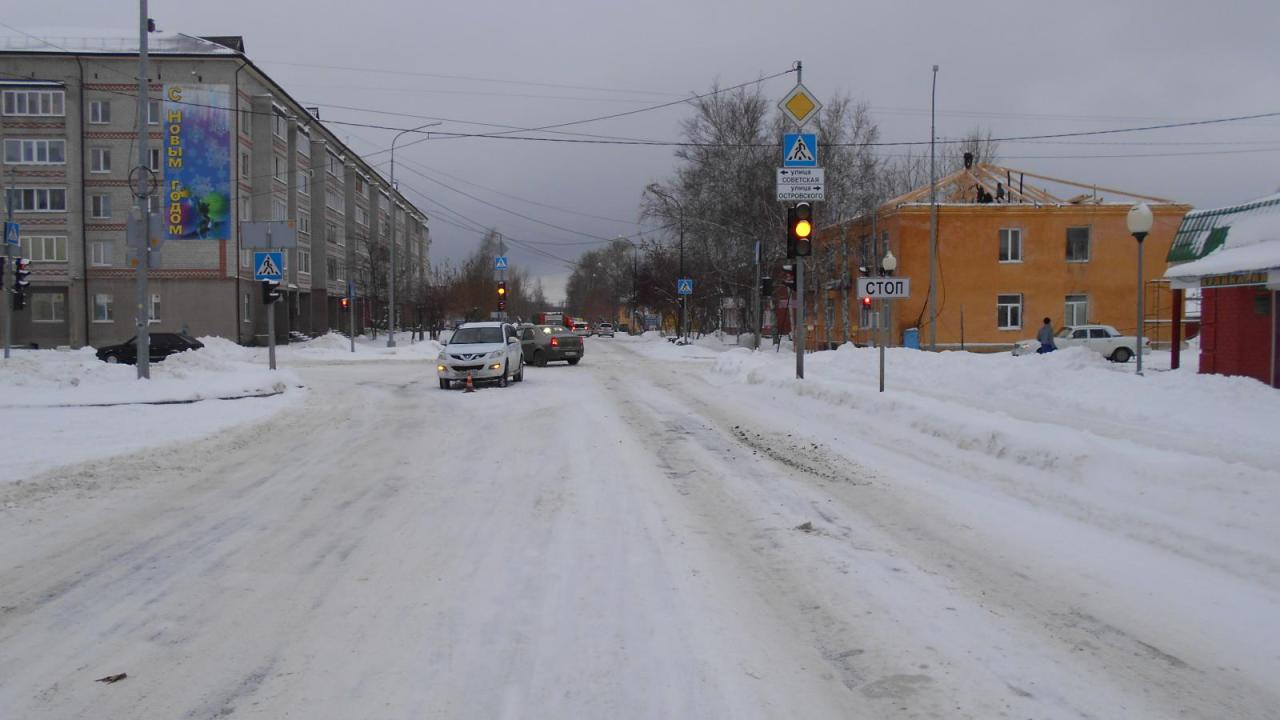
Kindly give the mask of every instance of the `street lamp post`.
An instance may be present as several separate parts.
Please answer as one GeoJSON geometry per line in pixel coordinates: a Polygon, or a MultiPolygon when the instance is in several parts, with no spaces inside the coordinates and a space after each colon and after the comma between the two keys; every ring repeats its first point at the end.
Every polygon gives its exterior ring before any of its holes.
{"type": "MultiPolygon", "coordinates": [[[[678,208],[680,213],[679,228],[679,259],[678,280],[685,278],[684,259],[685,214],[683,204],[672,196],[660,189],[655,184],[648,187],[649,191],[675,204],[678,208]]],[[[678,340],[685,339],[687,330],[687,296],[679,295],[681,317],[680,317],[677,335],[678,340]]]]}
{"type": "MultiPolygon", "coordinates": [[[[879,391],[884,392],[885,383],[884,381],[885,349],[887,337],[891,334],[887,331],[888,322],[885,317],[887,309],[891,314],[891,302],[881,298],[881,338],[879,344],[879,391]]],[[[888,276],[892,276],[897,266],[897,259],[888,249],[881,262],[882,274],[888,276]]]]}
{"type": "Polygon", "coordinates": [[[396,192],[395,173],[395,149],[397,140],[406,133],[417,132],[428,127],[440,125],[439,121],[424,124],[414,128],[404,130],[396,134],[393,138],[390,149],[390,191],[391,204],[388,209],[390,230],[390,268],[388,282],[389,313],[388,318],[388,338],[387,347],[396,347],[395,336],[396,315],[395,294],[396,264],[396,222],[395,209],[396,203],[395,196],[396,192]]]}
{"type": "Polygon", "coordinates": [[[1148,205],[1140,202],[1129,210],[1126,220],[1128,229],[1137,241],[1137,325],[1135,345],[1136,349],[1136,375],[1143,375],[1142,365],[1143,349],[1144,313],[1143,271],[1143,241],[1148,234],[1153,224],[1153,215],[1148,205]]]}

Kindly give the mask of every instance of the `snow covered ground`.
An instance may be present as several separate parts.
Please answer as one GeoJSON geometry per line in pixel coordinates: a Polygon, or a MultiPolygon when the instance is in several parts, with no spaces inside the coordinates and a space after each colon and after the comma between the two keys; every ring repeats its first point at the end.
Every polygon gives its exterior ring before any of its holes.
{"type": "MultiPolygon", "coordinates": [[[[439,346],[363,342],[354,355],[339,337],[280,349],[281,366],[307,389],[265,399],[117,408],[48,408],[86,428],[94,411],[103,436],[64,443],[81,453],[47,459],[0,494],[0,717],[339,717],[1274,718],[1280,662],[1280,448],[1271,440],[1280,396],[1253,380],[1154,370],[1141,378],[1082,349],[1028,357],[889,350],[886,393],[876,392],[877,351],[850,347],[807,356],[805,381],[794,380],[794,355],[736,349],[710,338],[681,348],[654,337],[590,339],[581,365],[529,369],[524,383],[467,394],[438,390],[430,362],[439,346]],[[131,422],[190,428],[183,437],[118,455],[131,422]],[[175,414],[141,419],[122,414],[139,408],[175,414]],[[121,671],[129,678],[110,686],[92,680],[121,671]]],[[[237,350],[251,366],[217,365],[247,380],[265,363],[259,350],[237,350]]]]}

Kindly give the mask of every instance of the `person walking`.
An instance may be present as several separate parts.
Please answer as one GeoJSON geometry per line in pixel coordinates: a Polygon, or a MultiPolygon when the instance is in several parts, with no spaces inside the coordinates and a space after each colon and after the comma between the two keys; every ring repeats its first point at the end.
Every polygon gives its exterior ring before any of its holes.
{"type": "Polygon", "coordinates": [[[1040,344],[1037,354],[1043,354],[1056,350],[1056,346],[1054,342],[1054,332],[1052,327],[1050,318],[1045,317],[1042,326],[1037,334],[1037,339],[1040,344]]]}

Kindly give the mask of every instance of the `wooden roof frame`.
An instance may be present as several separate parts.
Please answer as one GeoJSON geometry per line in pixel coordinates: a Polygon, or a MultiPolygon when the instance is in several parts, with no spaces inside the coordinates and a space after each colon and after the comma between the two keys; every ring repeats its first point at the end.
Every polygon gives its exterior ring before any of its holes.
{"type": "MultiPolygon", "coordinates": [[[[1002,190],[1004,199],[993,204],[1073,205],[1086,204],[1102,204],[1096,193],[1100,191],[1135,199],[1173,205],[1171,200],[1095,185],[1082,183],[992,164],[979,163],[938,179],[933,186],[937,188],[937,202],[942,203],[982,204],[977,201],[977,187],[994,197],[1002,190]],[[1023,183],[1026,177],[1082,189],[1088,192],[1069,199],[1059,198],[1043,188],[1023,183]]],[[[891,199],[881,205],[881,209],[893,208],[905,204],[929,202],[931,185],[925,185],[891,199]]]]}

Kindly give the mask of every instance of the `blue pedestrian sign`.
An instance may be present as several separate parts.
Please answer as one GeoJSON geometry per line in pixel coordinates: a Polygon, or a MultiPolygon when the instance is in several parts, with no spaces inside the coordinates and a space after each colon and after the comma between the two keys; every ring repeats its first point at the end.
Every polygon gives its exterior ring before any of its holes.
{"type": "Polygon", "coordinates": [[[817,167],[817,146],[815,133],[792,133],[784,135],[783,148],[784,156],[783,167],[817,167]]]}
{"type": "Polygon", "coordinates": [[[279,251],[254,252],[255,281],[269,280],[278,282],[283,280],[283,252],[279,251]]]}
{"type": "Polygon", "coordinates": [[[10,245],[20,245],[19,223],[15,222],[4,222],[4,243],[10,245]]]}
{"type": "Polygon", "coordinates": [[[677,280],[677,289],[678,295],[685,296],[693,295],[693,280],[690,278],[683,278],[677,280]]]}
{"type": "Polygon", "coordinates": [[[495,258],[495,270],[508,270],[508,261],[507,257],[503,256],[499,256],[495,258]]]}

